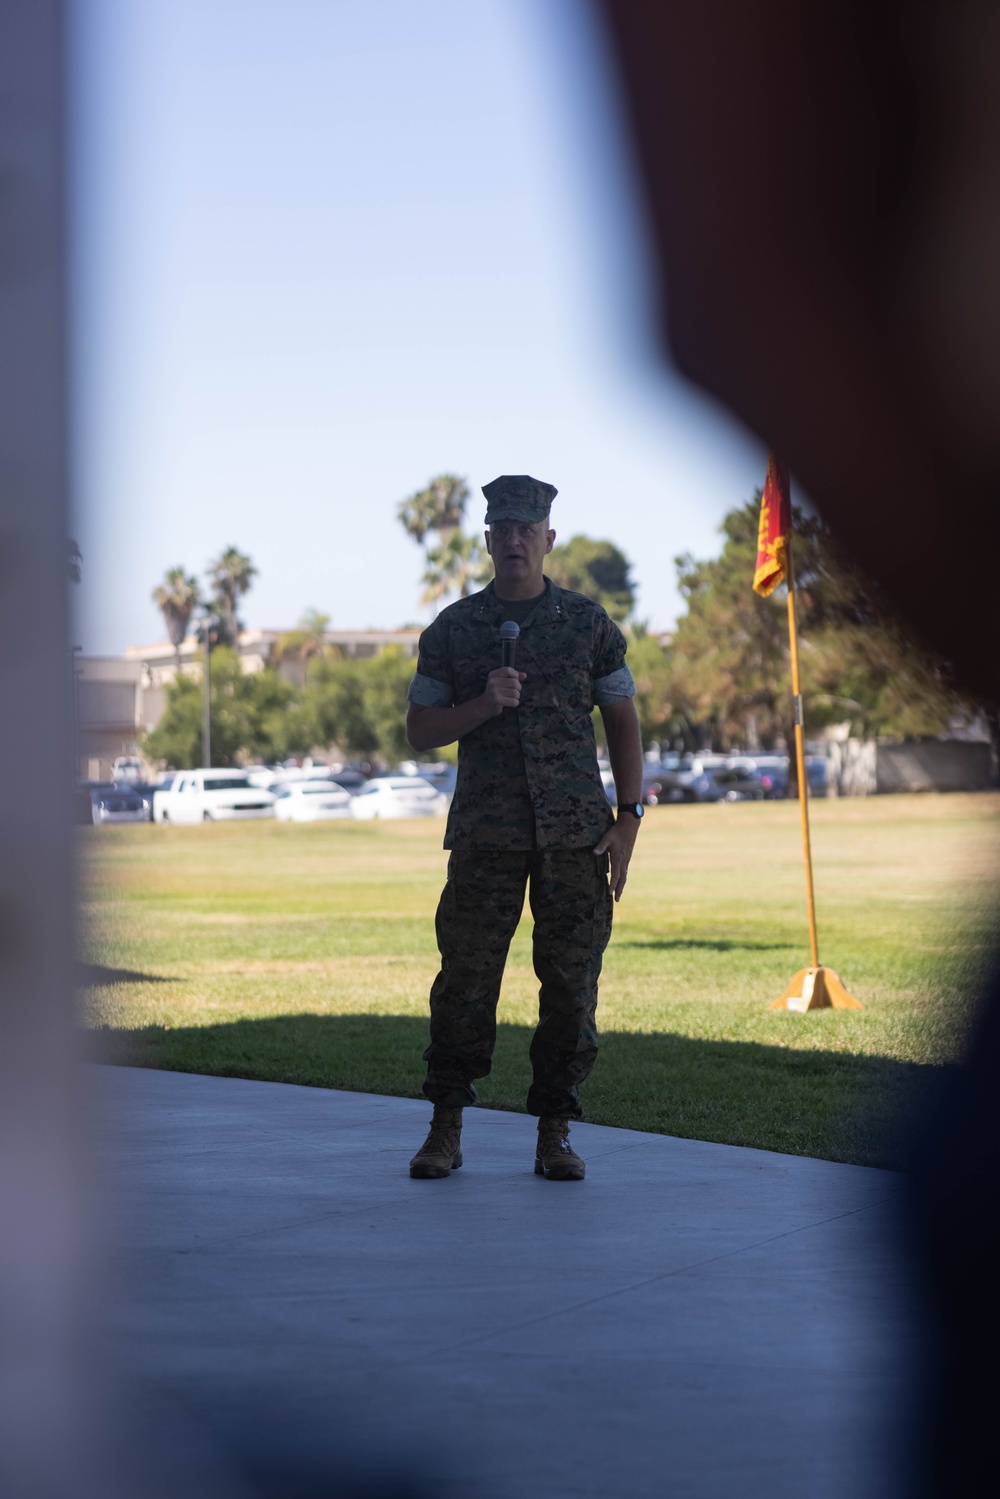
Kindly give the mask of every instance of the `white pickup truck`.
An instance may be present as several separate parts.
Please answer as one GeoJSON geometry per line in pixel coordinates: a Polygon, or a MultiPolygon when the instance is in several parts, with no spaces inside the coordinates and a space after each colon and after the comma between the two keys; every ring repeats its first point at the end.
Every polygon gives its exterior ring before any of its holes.
{"type": "Polygon", "coordinates": [[[218,769],[195,769],[176,773],[169,788],[157,790],[153,798],[153,822],[191,825],[220,820],[272,818],[275,798],[272,793],[252,784],[245,773],[218,769]]]}

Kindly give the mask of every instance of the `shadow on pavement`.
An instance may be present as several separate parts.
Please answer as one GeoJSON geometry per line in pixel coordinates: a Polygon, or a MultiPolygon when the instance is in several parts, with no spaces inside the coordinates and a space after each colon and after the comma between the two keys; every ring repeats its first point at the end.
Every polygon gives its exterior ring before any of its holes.
{"type": "MultiPolygon", "coordinates": [[[[907,1163],[907,1123],[947,1070],[829,1049],[808,1049],[743,1041],[694,1039],[674,1033],[602,1032],[599,1063],[584,1088],[584,1105],[589,1122],[873,1166],[900,1167],[907,1163]]],[[[423,1017],[297,1014],[192,1027],[115,1030],[104,1028],[90,1033],[92,1058],[118,1064],[420,1098],[428,1023],[423,1017]]],[[[482,1106],[522,1110],[530,1077],[528,1050],[532,1032],[528,1026],[499,1024],[492,1076],[476,1082],[482,1106]]],[[[819,1012],[801,1022],[824,1024],[834,1012],[819,1012]]]]}

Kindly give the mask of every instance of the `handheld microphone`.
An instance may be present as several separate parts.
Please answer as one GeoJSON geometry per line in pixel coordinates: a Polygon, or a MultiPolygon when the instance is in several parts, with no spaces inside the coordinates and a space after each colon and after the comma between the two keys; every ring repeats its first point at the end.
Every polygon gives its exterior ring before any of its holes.
{"type": "Polygon", "coordinates": [[[505,668],[515,668],[515,661],[517,639],[520,633],[520,628],[516,621],[508,619],[501,623],[499,630],[501,641],[501,666],[505,668]]]}

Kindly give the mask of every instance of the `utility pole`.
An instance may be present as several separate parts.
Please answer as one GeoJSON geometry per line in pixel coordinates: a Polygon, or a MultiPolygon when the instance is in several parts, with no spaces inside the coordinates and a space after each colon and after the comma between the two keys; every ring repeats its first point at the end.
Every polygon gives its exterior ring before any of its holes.
{"type": "Polygon", "coordinates": [[[212,618],[206,615],[203,632],[204,648],[203,683],[203,766],[211,769],[211,666],[210,657],[212,637],[212,618]]]}
{"type": "Polygon", "coordinates": [[[71,783],[75,786],[83,777],[81,773],[80,697],[80,689],[79,685],[81,673],[77,665],[78,653],[82,653],[82,646],[71,646],[70,660],[71,680],[72,735],[71,752],[72,768],[71,783]]]}

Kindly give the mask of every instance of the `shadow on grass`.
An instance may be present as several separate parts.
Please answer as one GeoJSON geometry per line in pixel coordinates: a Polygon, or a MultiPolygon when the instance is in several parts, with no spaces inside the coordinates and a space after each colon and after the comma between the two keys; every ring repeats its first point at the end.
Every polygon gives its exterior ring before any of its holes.
{"type": "Polygon", "coordinates": [[[153,983],[168,983],[174,981],[171,977],[151,974],[145,972],[107,967],[103,965],[84,962],[78,962],[77,967],[77,988],[109,986],[120,984],[153,983]]]}
{"type": "Polygon", "coordinates": [[[788,942],[768,943],[723,939],[671,939],[629,940],[614,940],[614,946],[620,948],[662,950],[705,950],[717,952],[744,951],[770,951],[789,950],[802,945],[788,942]]]}
{"type": "MultiPolygon", "coordinates": [[[[899,1166],[905,1162],[904,1129],[931,1082],[943,1069],[836,1051],[804,1050],[749,1042],[693,1039],[669,1033],[642,1034],[603,1032],[598,1066],[583,1090],[586,1116],[591,1122],[868,1165],[899,1166]]],[[[427,1024],[423,1018],[368,1015],[330,1016],[302,1014],[184,1028],[102,1029],[91,1033],[94,1058],[113,1063],[420,1098],[427,1024]]],[[[493,1074],[476,1084],[484,1107],[522,1110],[530,1076],[528,1058],[529,1026],[499,1025],[493,1074]]]]}

